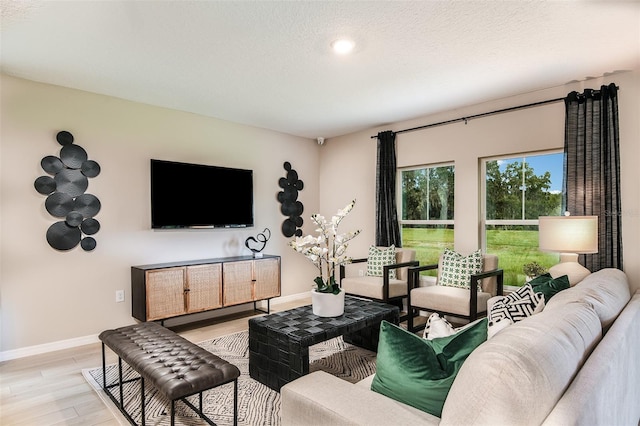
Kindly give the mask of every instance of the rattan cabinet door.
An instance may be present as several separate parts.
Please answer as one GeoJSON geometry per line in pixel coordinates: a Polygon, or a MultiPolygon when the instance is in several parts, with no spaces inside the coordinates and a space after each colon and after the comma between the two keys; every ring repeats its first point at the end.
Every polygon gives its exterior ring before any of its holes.
{"type": "Polygon", "coordinates": [[[222,263],[211,264],[188,266],[186,270],[187,278],[187,313],[199,312],[222,307],[222,263]]]}
{"type": "Polygon", "coordinates": [[[147,320],[150,321],[186,314],[185,299],[185,267],[178,267],[176,268],[170,268],[146,271],[146,286],[147,320]]]}
{"type": "Polygon", "coordinates": [[[274,258],[272,259],[256,259],[254,262],[254,276],[255,280],[254,295],[255,300],[261,300],[280,296],[280,258],[274,258]]]}
{"type": "Polygon", "coordinates": [[[230,306],[253,301],[253,261],[248,261],[226,262],[223,267],[223,288],[224,306],[230,306]]]}

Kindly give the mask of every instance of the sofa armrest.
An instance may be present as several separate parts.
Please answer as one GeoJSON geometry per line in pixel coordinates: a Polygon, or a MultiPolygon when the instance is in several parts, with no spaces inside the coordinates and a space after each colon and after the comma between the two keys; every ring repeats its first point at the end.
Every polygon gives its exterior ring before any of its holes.
{"type": "Polygon", "coordinates": [[[281,417],[283,426],[314,425],[381,425],[408,424],[435,425],[439,424],[440,419],[430,414],[400,403],[380,394],[371,391],[363,386],[358,386],[322,371],[316,371],[287,384],[281,388],[281,417]]]}

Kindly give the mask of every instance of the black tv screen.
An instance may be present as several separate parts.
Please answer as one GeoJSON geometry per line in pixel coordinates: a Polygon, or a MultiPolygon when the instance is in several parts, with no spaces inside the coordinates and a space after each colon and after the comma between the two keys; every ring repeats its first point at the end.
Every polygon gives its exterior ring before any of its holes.
{"type": "Polygon", "coordinates": [[[152,228],[233,227],[253,227],[253,185],[252,170],[229,168],[167,161],[151,159],[151,216],[152,228]]]}

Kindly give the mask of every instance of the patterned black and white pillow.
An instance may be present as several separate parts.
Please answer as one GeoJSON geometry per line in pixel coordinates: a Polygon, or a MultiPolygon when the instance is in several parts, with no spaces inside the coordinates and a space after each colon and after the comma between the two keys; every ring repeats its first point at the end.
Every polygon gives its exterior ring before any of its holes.
{"type": "Polygon", "coordinates": [[[507,326],[522,320],[543,310],[545,303],[543,294],[535,292],[530,284],[526,284],[516,291],[502,298],[494,303],[489,312],[488,319],[488,338],[492,337],[507,326]]]}

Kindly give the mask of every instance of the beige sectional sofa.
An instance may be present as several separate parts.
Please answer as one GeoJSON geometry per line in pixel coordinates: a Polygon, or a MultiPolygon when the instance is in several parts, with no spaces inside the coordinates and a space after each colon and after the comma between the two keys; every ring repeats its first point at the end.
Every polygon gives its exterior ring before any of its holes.
{"type": "Polygon", "coordinates": [[[626,275],[617,269],[605,269],[590,275],[575,286],[562,291],[551,298],[542,312],[511,325],[481,345],[467,358],[452,385],[439,418],[371,391],[372,376],[356,384],[352,384],[324,372],[318,371],[293,381],[282,388],[282,425],[493,425],[638,425],[640,420],[640,290],[631,296],[626,275]]]}

